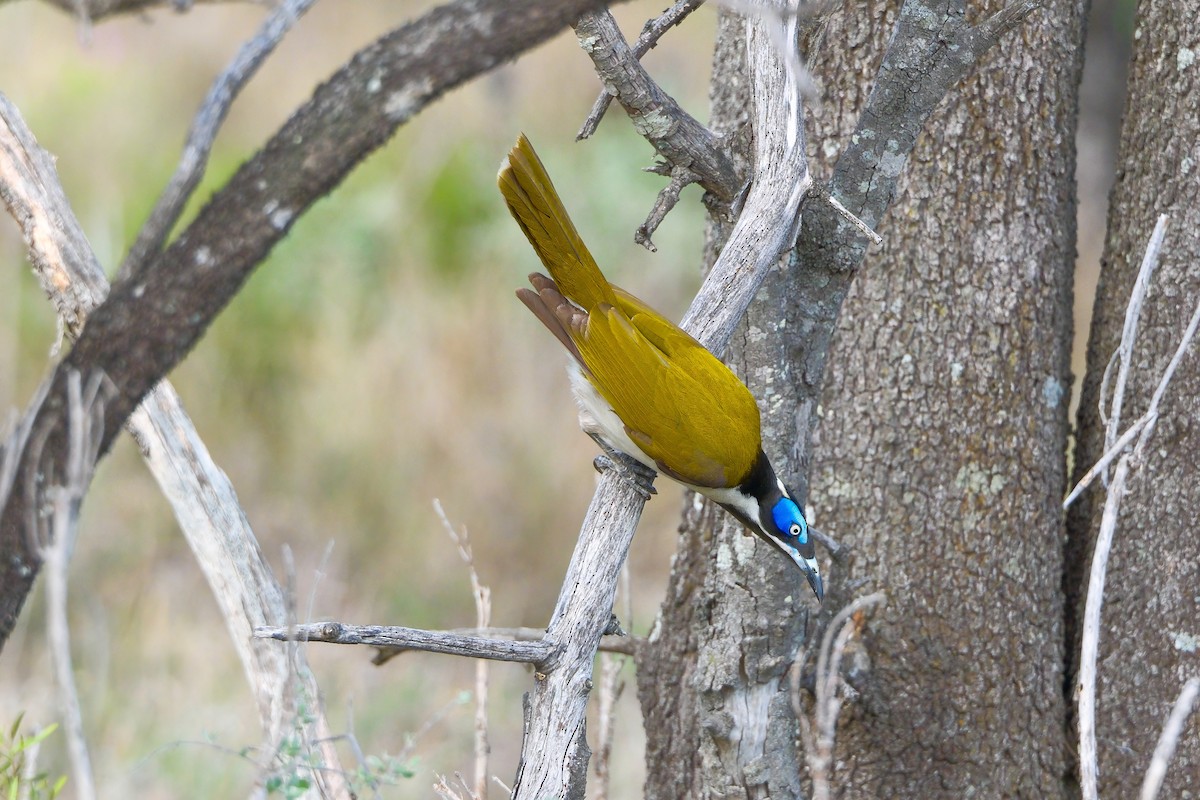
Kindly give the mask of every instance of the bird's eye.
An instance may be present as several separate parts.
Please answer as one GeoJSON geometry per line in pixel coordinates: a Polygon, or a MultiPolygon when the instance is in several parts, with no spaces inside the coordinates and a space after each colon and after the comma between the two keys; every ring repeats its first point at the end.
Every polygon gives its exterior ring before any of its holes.
{"type": "Polygon", "coordinates": [[[789,535],[794,538],[800,536],[802,531],[799,524],[793,523],[789,529],[789,535]]]}

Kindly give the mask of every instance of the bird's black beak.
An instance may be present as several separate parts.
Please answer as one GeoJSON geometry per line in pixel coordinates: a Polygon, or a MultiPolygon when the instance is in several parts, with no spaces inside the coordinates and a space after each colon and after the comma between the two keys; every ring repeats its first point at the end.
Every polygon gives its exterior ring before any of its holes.
{"type": "Polygon", "coordinates": [[[819,574],[813,572],[805,571],[805,576],[810,586],[814,592],[819,603],[823,603],[823,582],[819,574]]]}
{"type": "Polygon", "coordinates": [[[815,594],[819,602],[823,602],[824,589],[823,583],[815,557],[806,557],[791,545],[775,537],[770,537],[789,557],[796,566],[801,570],[815,594]]]}

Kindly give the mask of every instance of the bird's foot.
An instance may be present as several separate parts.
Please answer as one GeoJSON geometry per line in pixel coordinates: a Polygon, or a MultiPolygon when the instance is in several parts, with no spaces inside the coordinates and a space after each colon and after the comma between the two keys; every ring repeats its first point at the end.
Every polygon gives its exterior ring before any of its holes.
{"type": "Polygon", "coordinates": [[[628,455],[610,446],[602,437],[590,431],[585,431],[603,451],[603,455],[595,457],[593,464],[598,473],[611,469],[621,478],[629,484],[646,500],[658,493],[653,485],[657,472],[628,455]]]}
{"type": "Polygon", "coordinates": [[[611,469],[617,477],[632,487],[644,500],[648,500],[658,492],[653,485],[657,473],[632,459],[614,451],[613,455],[603,454],[597,455],[593,461],[594,469],[602,473],[611,469]]]}

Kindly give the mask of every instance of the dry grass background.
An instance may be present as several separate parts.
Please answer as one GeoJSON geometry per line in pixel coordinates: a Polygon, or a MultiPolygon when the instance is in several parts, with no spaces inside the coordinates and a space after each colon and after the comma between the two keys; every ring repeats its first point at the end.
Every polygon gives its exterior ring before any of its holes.
{"type": "MultiPolygon", "coordinates": [[[[589,144],[571,140],[600,87],[569,34],[430,107],[303,219],[172,377],[217,462],[229,473],[270,561],[279,569],[283,544],[295,551],[301,604],[317,618],[430,627],[467,627],[475,621],[467,574],[431,508],[435,496],[470,531],[481,579],[493,588],[495,625],[541,627],[547,621],[593,486],[593,444],[578,432],[558,346],[511,294],[537,262],[494,189],[498,163],[522,129],[535,141],[598,258],[616,279],[677,316],[698,284],[701,215],[696,193],[663,225],[654,256],[633,245],[632,232],[651,204],[660,179],[637,172],[653,155],[617,111],[589,144]]],[[[102,796],[152,798],[243,796],[255,770],[230,751],[259,741],[255,712],[220,617],[157,488],[126,438],[101,466],[85,506],[80,545],[72,567],[72,624],[85,719],[102,796]]],[[[237,3],[103,22],[81,43],[76,22],[36,2],[0,5],[0,88],[18,105],[43,146],[54,153],[68,194],[103,264],[113,270],[173,166],[192,114],[214,76],[262,18],[264,9],[237,3]]],[[[432,4],[326,0],[305,18],[236,104],[221,136],[201,199],[222,182],[318,83],[358,48],[432,4]]],[[[396,753],[410,734],[472,687],[473,665],[453,658],[407,655],[376,669],[365,650],[311,645],[308,653],[324,690],[335,729],[346,727],[351,706],[355,733],[367,753],[396,753]]],[[[16,226],[4,216],[0,235],[0,410],[22,405],[44,373],[55,332],[52,312],[29,273],[16,226]]],[[[23,709],[31,722],[57,717],[43,638],[42,600],[35,593],[0,661],[0,725],[23,709]]],[[[635,632],[645,633],[662,596],[680,494],[665,486],[644,517],[631,560],[635,632]]],[[[704,11],[650,56],[650,64],[689,106],[705,116],[713,12],[704,11]]],[[[389,797],[430,797],[434,772],[470,771],[471,706],[457,706],[417,746],[416,776],[384,794],[389,797]]],[[[496,665],[491,700],[493,772],[511,782],[520,741],[520,696],[532,679],[521,666],[496,665]]],[[[631,668],[617,727],[616,796],[636,796],[640,789],[642,737],[631,668]]],[[[634,33],[659,6],[636,2],[619,13],[634,33]]],[[[44,756],[47,769],[65,771],[64,755],[51,745],[44,756]]]]}
{"type": "MultiPolygon", "coordinates": [[[[541,626],[547,621],[593,484],[592,443],[578,432],[557,346],[511,295],[536,262],[493,187],[497,164],[521,129],[535,141],[598,259],[614,279],[677,317],[698,284],[702,216],[694,189],[655,237],[661,252],[650,256],[631,240],[660,183],[638,172],[653,156],[617,110],[588,144],[571,141],[599,86],[569,33],[430,107],[302,220],[172,377],[217,462],[229,473],[267,555],[278,570],[284,544],[296,553],[300,606],[317,618],[430,627],[470,626],[474,617],[467,574],[432,511],[432,498],[440,498],[453,522],[469,527],[482,580],[493,588],[494,624],[541,626]]],[[[99,787],[105,797],[163,798],[244,796],[256,772],[236,751],[260,738],[255,713],[221,620],[164,501],[127,439],[102,464],[85,506],[80,545],[72,567],[72,617],[76,666],[99,787]]],[[[64,185],[102,262],[112,271],[174,165],[191,116],[213,77],[262,18],[263,8],[237,3],[103,22],[83,42],[74,20],[29,0],[0,5],[0,85],[57,160],[64,185]]],[[[350,722],[366,753],[396,753],[425,721],[453,708],[416,746],[415,777],[383,792],[385,797],[432,797],[433,774],[470,770],[471,706],[454,704],[472,685],[472,664],[447,657],[406,655],[376,669],[365,651],[316,645],[308,650],[336,729],[350,722]]],[[[324,0],[305,18],[238,101],[218,142],[202,200],[349,54],[433,3],[324,0]]],[[[44,373],[55,330],[51,310],[29,274],[19,233],[6,216],[0,219],[0,411],[24,404],[44,373]]],[[[1090,55],[1081,148],[1081,283],[1076,322],[1086,330],[1089,274],[1099,258],[1114,100],[1123,81],[1090,55]]],[[[25,710],[29,721],[50,722],[57,716],[43,637],[42,599],[36,592],[0,660],[0,727],[25,710]]],[[[648,507],[631,555],[634,633],[647,632],[665,585],[680,495],[662,481],[659,496],[648,507]]],[[[705,8],[646,58],[657,78],[699,116],[704,117],[714,14],[705,8]]],[[[523,667],[498,664],[492,671],[492,771],[511,781],[520,740],[520,695],[531,681],[523,667]]],[[[643,737],[630,667],[615,738],[614,797],[640,797],[643,737]]],[[[640,1],[617,9],[626,30],[635,33],[660,4],[640,1]]],[[[43,754],[47,769],[65,772],[65,755],[53,743],[43,754]]],[[[1074,370],[1082,372],[1082,336],[1074,370]]]]}

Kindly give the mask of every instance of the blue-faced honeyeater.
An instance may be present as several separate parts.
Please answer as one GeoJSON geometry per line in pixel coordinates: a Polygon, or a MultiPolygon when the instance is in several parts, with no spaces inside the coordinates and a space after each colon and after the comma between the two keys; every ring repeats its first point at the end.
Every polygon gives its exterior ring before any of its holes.
{"type": "Polygon", "coordinates": [[[550,274],[530,274],[532,289],[520,288],[516,294],[569,352],[571,382],[585,430],[612,448],[714,500],[756,534],[784,553],[804,574],[819,600],[824,592],[810,531],[802,511],[776,475],[762,447],[759,409],[751,393],[734,373],[695,339],[639,299],[607,281],[571,221],[543,165],[527,138],[522,134],[501,167],[497,182],[509,209],[550,274]]]}

